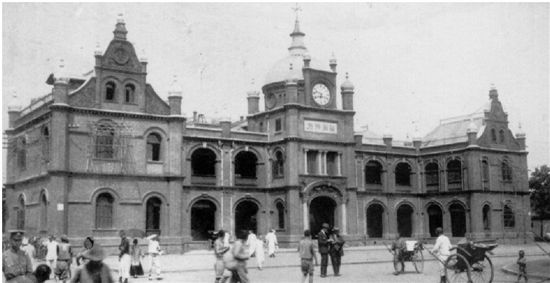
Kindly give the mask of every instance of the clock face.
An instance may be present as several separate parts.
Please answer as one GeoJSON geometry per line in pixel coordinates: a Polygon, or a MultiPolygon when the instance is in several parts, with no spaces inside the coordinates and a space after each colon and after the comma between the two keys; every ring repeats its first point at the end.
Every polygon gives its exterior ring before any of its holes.
{"type": "Polygon", "coordinates": [[[114,58],[117,63],[121,65],[123,65],[127,63],[130,57],[127,51],[123,48],[119,48],[114,51],[114,58]]]}
{"type": "Polygon", "coordinates": [[[330,92],[326,85],[320,83],[315,85],[314,86],[312,90],[312,94],[314,101],[318,104],[322,106],[327,105],[330,100],[330,92]]]}
{"type": "Polygon", "coordinates": [[[271,93],[269,93],[266,97],[266,104],[267,108],[271,108],[275,106],[276,102],[276,99],[275,94],[271,93]]]}

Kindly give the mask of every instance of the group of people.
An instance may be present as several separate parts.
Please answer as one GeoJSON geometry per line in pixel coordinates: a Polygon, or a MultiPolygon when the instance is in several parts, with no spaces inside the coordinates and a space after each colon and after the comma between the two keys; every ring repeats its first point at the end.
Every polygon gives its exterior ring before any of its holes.
{"type": "MultiPolygon", "coordinates": [[[[340,276],[341,257],[345,254],[343,248],[345,241],[340,234],[339,228],[335,227],[331,229],[328,223],[323,223],[321,230],[317,235],[318,249],[321,256],[321,278],[327,277],[328,259],[330,255],[334,276],[340,276]]],[[[314,264],[318,265],[314,244],[311,238],[311,234],[310,230],[304,230],[304,237],[300,242],[298,246],[298,252],[301,260],[302,282],[306,282],[305,281],[309,275],[309,282],[313,282],[313,278],[314,264]]]]}
{"type": "Polygon", "coordinates": [[[267,252],[269,257],[275,257],[275,253],[278,248],[278,244],[274,228],[264,237],[262,236],[257,237],[252,230],[246,231],[238,231],[235,240],[232,245],[229,242],[230,235],[223,230],[217,231],[217,238],[214,243],[214,252],[216,259],[214,267],[216,277],[215,282],[238,282],[245,283],[249,282],[247,266],[247,260],[252,257],[256,258],[258,269],[262,269],[265,258],[265,250],[264,245],[267,246],[267,252]]]}
{"type": "MultiPolygon", "coordinates": [[[[24,236],[25,232],[21,230],[11,230],[9,234],[9,242],[7,248],[3,253],[2,260],[3,282],[16,283],[67,282],[75,283],[79,282],[86,283],[96,282],[109,283],[115,282],[112,277],[110,268],[103,261],[107,255],[99,243],[95,242],[93,237],[89,236],[84,239],[82,251],[74,255],[68,237],[64,235],[60,237],[60,242],[56,241],[54,236],[50,236],[47,243],[45,243],[47,250],[44,263],[39,264],[35,269],[35,263],[36,251],[24,236]],[[74,259],[78,266],[73,276],[71,273],[71,265],[74,259]]],[[[119,247],[119,282],[127,283],[130,276],[136,277],[143,274],[141,260],[144,256],[138,244],[138,239],[134,239],[131,246],[125,232],[120,232],[121,241],[119,247]]],[[[160,280],[160,267],[159,256],[162,252],[157,235],[146,237],[149,241],[148,253],[151,259],[149,275],[149,280],[151,280],[154,271],[160,280]]]]}

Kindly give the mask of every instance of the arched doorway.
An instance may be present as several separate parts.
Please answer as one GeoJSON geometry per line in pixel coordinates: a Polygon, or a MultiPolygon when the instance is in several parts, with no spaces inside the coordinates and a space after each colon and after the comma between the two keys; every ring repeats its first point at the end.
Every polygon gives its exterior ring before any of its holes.
{"type": "Polygon", "coordinates": [[[335,221],[335,212],[337,204],[332,198],[324,196],[320,196],[313,199],[310,204],[309,215],[310,219],[310,228],[311,232],[314,237],[320,232],[323,223],[328,223],[333,228],[335,221]]]}
{"type": "Polygon", "coordinates": [[[437,237],[436,233],[435,232],[436,228],[440,227],[443,228],[443,217],[441,208],[437,205],[436,204],[432,204],[427,208],[429,227],[429,232],[431,237],[437,237]]]}
{"type": "Polygon", "coordinates": [[[214,203],[210,200],[202,199],[204,200],[199,200],[192,205],[191,210],[191,232],[192,240],[197,241],[210,240],[210,232],[214,231],[215,227],[215,217],[216,207],[214,203]]]}
{"type": "Polygon", "coordinates": [[[384,209],[382,205],[375,203],[370,205],[367,209],[367,234],[369,238],[381,238],[383,235],[383,215],[384,209]]]}
{"type": "Polygon", "coordinates": [[[257,233],[257,214],[259,210],[258,206],[254,201],[246,200],[241,202],[236,206],[235,211],[235,236],[241,231],[246,230],[251,230],[257,233]]]}
{"type": "Polygon", "coordinates": [[[397,210],[397,229],[399,236],[404,237],[410,237],[412,236],[413,228],[413,209],[410,205],[406,204],[402,204],[397,210]]]}
{"type": "Polygon", "coordinates": [[[452,236],[455,237],[464,237],[466,232],[466,215],[465,210],[463,206],[457,203],[453,204],[449,207],[449,208],[451,220],[452,236]]]}
{"type": "Polygon", "coordinates": [[[157,197],[152,197],[147,200],[146,205],[146,232],[153,234],[160,234],[160,230],[161,212],[162,201],[157,197]]]}

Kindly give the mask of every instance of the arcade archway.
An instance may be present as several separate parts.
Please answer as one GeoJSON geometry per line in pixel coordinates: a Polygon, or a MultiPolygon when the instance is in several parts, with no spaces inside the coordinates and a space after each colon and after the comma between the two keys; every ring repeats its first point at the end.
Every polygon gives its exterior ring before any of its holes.
{"type": "Polygon", "coordinates": [[[335,214],[337,205],[336,201],[329,197],[325,196],[320,196],[314,198],[311,202],[309,212],[310,228],[312,235],[316,237],[316,236],[320,231],[323,223],[328,223],[332,228],[335,223],[335,214]]]}
{"type": "Polygon", "coordinates": [[[402,204],[397,210],[397,226],[398,234],[402,237],[411,237],[413,232],[413,209],[410,205],[406,204],[402,204]]]}
{"type": "Polygon", "coordinates": [[[455,203],[449,207],[449,208],[451,220],[452,236],[455,237],[464,237],[466,233],[466,214],[465,209],[461,204],[455,203]]]}
{"type": "Polygon", "coordinates": [[[441,209],[438,205],[434,204],[432,204],[427,208],[429,227],[429,232],[431,237],[437,237],[436,233],[435,232],[436,228],[440,227],[443,228],[443,214],[441,209]]]}
{"type": "Polygon", "coordinates": [[[251,230],[257,233],[257,216],[259,209],[258,205],[254,202],[249,200],[244,200],[237,205],[235,209],[235,235],[241,231],[246,230],[251,230]]]}
{"type": "Polygon", "coordinates": [[[370,205],[367,209],[367,234],[369,238],[381,238],[383,235],[383,217],[384,209],[382,205],[374,203],[370,205]]]}
{"type": "Polygon", "coordinates": [[[215,229],[215,219],[216,207],[214,203],[210,200],[202,199],[194,203],[191,208],[191,236],[194,241],[202,241],[210,239],[210,232],[215,229]]]}

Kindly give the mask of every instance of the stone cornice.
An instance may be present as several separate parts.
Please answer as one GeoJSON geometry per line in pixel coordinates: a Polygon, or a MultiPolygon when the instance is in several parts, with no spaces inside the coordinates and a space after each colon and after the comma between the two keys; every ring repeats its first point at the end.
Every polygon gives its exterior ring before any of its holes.
{"type": "Polygon", "coordinates": [[[378,190],[368,190],[364,191],[358,191],[357,194],[360,195],[372,195],[376,196],[397,197],[411,197],[430,198],[436,196],[454,196],[461,195],[484,194],[496,194],[519,195],[529,195],[528,191],[521,192],[515,191],[505,191],[495,190],[491,191],[475,190],[450,191],[444,192],[390,192],[386,192],[378,190]]]}
{"type": "Polygon", "coordinates": [[[278,107],[270,110],[249,115],[246,117],[252,118],[261,117],[261,116],[277,114],[281,112],[284,112],[290,109],[307,110],[314,112],[320,112],[324,113],[329,112],[334,114],[349,115],[353,116],[355,113],[355,111],[349,110],[332,109],[320,108],[305,105],[294,103],[285,103],[282,107],[278,107]]]}

